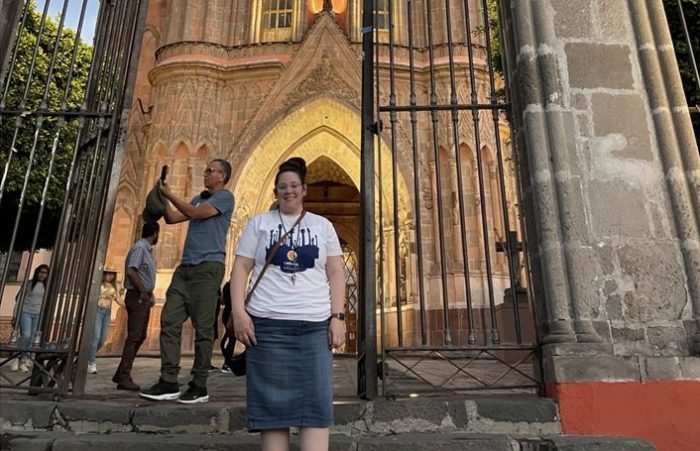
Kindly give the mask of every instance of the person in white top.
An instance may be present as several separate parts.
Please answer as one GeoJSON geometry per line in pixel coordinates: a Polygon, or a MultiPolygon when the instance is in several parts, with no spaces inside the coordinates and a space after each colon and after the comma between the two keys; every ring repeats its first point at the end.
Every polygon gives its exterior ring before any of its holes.
{"type": "Polygon", "coordinates": [[[331,223],[323,217],[304,211],[303,199],[307,189],[305,182],[306,164],[302,158],[293,158],[281,163],[275,182],[274,192],[278,202],[278,209],[255,216],[247,225],[238,242],[231,278],[231,295],[233,307],[233,320],[236,338],[247,346],[246,356],[248,419],[248,430],[261,432],[262,451],[289,449],[289,427],[300,427],[300,446],[302,451],[327,450],[329,445],[329,428],[333,421],[332,396],[332,348],[341,347],[345,341],[344,305],[345,301],[345,280],[341,249],[337,235],[331,223]],[[244,305],[250,272],[251,285],[264,272],[247,305],[244,305]],[[263,271],[268,254],[281,237],[285,237],[267,269],[263,271]]]}
{"type": "MultiPolygon", "coordinates": [[[[46,292],[49,269],[49,265],[43,264],[35,268],[32,278],[24,288],[25,291],[20,290],[15,301],[15,311],[13,315],[13,319],[14,328],[19,327],[21,335],[18,345],[22,349],[30,348],[35,337],[39,326],[39,322],[46,292]],[[20,299],[24,293],[24,300],[20,299]]],[[[29,368],[32,364],[28,353],[23,352],[20,358],[12,362],[11,366],[11,370],[15,371],[28,372],[29,368]]]]}

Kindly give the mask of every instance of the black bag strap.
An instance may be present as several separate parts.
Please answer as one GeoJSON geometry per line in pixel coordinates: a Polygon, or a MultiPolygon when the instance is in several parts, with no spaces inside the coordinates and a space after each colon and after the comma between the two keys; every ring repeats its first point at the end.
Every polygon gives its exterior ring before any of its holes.
{"type": "MultiPolygon", "coordinates": [[[[260,282],[262,277],[270,265],[282,243],[291,232],[300,222],[307,212],[303,209],[301,214],[292,227],[283,235],[279,238],[272,248],[267,257],[264,265],[260,273],[256,279],[252,287],[245,298],[244,305],[248,304],[256,287],[257,287],[260,282]]],[[[233,329],[233,310],[225,324],[226,334],[234,338],[233,329]]]]}
{"type": "Polygon", "coordinates": [[[262,269],[255,281],[252,287],[245,298],[244,305],[248,304],[251,298],[252,294],[260,282],[262,277],[267,270],[283,242],[287,237],[296,227],[299,224],[306,213],[306,210],[302,210],[302,213],[289,230],[279,238],[267,256],[265,264],[262,269]]]}

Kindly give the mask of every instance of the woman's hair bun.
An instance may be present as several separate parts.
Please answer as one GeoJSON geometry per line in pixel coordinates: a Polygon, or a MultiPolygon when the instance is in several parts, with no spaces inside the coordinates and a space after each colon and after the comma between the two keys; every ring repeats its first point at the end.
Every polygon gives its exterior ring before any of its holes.
{"type": "Polygon", "coordinates": [[[304,159],[300,157],[292,157],[282,163],[279,167],[279,171],[280,173],[286,170],[292,170],[299,173],[303,178],[306,174],[307,170],[306,163],[304,159]]]}

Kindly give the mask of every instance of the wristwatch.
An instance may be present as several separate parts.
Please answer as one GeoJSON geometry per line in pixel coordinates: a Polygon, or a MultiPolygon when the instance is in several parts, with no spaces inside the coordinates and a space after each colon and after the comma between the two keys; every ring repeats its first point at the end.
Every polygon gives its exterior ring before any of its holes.
{"type": "Polygon", "coordinates": [[[341,321],[345,321],[345,314],[342,312],[338,312],[340,313],[335,313],[331,314],[330,318],[335,318],[341,321]]]}

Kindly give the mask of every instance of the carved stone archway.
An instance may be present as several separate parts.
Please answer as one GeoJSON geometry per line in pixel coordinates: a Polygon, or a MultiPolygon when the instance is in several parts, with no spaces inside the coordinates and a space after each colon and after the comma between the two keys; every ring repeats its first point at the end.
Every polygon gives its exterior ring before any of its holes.
{"type": "MultiPolygon", "coordinates": [[[[320,158],[330,160],[336,166],[342,168],[348,179],[359,191],[360,183],[360,118],[358,113],[337,100],[327,97],[319,97],[302,105],[276,123],[250,151],[245,161],[234,169],[235,184],[232,188],[236,196],[236,205],[229,242],[229,249],[235,249],[236,241],[246,223],[252,216],[269,208],[274,199],[272,189],[277,168],[280,163],[291,156],[299,156],[305,159],[309,167],[320,158]]],[[[407,221],[412,217],[411,206],[411,194],[404,177],[399,175],[399,215],[402,223],[407,221]]],[[[381,145],[382,157],[386,161],[392,161],[386,145],[381,145]]],[[[390,177],[385,175],[381,183],[385,184],[383,193],[390,192],[390,177]]],[[[228,267],[232,264],[233,252],[229,252],[228,267]]],[[[390,209],[390,201],[384,204],[390,209]]],[[[379,174],[376,182],[380,183],[379,174]]]]}

